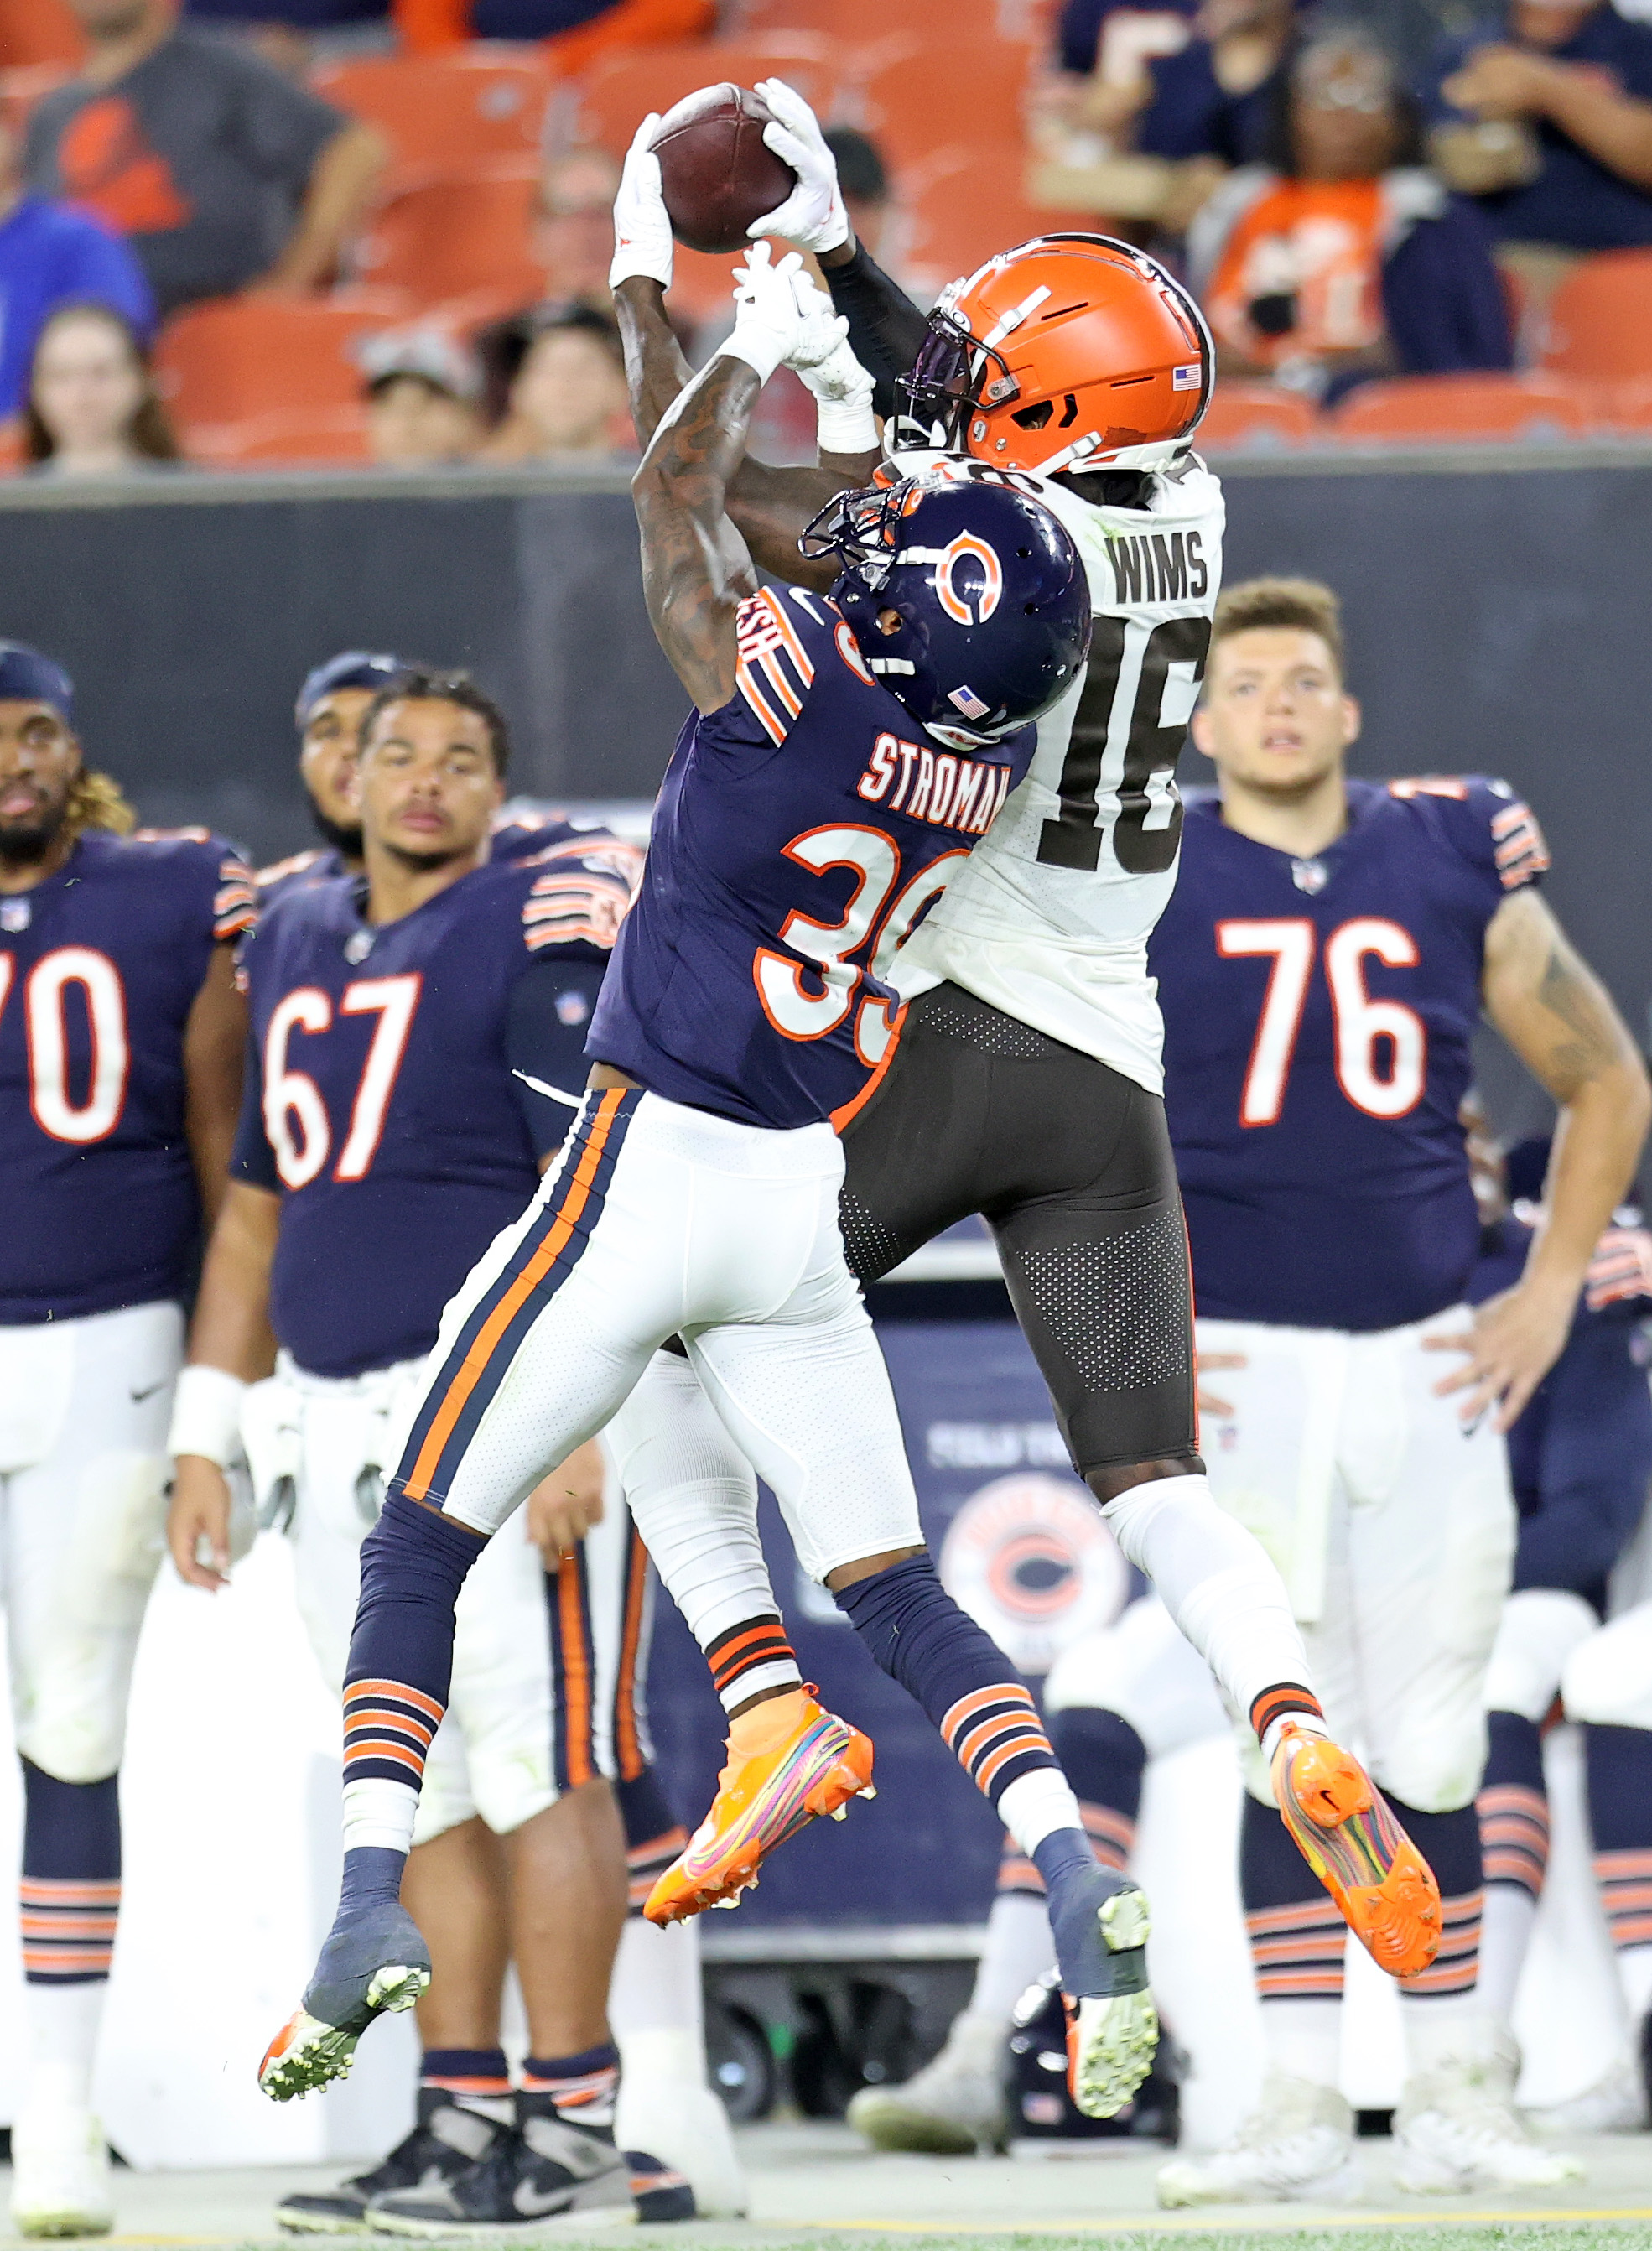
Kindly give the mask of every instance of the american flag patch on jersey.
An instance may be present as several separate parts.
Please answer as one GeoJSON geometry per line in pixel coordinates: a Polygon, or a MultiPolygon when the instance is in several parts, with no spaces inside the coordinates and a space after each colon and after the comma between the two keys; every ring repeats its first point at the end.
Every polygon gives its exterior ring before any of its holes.
{"type": "Polygon", "coordinates": [[[776,745],[783,742],[792,721],[798,717],[814,675],[813,663],[777,597],[765,589],[740,605],[736,613],[736,689],[776,745]]]}
{"type": "Polygon", "coordinates": [[[1515,890],[1547,870],[1552,863],[1543,833],[1535,815],[1525,803],[1517,800],[1493,817],[1490,826],[1496,866],[1503,889],[1515,890]]]}
{"type": "Polygon", "coordinates": [[[254,876],[244,862],[233,857],[224,860],[219,866],[219,887],[215,894],[213,934],[216,940],[226,940],[238,936],[252,927],[257,918],[257,896],[254,876]]]}

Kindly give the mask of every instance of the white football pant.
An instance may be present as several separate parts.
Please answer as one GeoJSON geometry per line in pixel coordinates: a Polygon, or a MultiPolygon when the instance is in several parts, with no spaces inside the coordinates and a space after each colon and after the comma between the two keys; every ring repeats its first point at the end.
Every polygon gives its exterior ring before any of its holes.
{"type": "MultiPolygon", "coordinates": [[[[1210,1319],[1197,1323],[1199,1354],[1243,1354],[1244,1366],[1212,1371],[1210,1387],[1234,1409],[1231,1416],[1206,1418],[1200,1440],[1216,1501],[1255,1534],[1284,1576],[1331,1735],[1360,1749],[1378,1783],[1405,1804],[1429,1813],[1453,1811],[1473,1802],[1485,1763],[1485,1680],[1510,1581],[1517,1526],[1503,1441],[1485,1419],[1472,1431],[1459,1422],[1460,1395],[1435,1397],[1433,1387],[1461,1364],[1454,1354],[1423,1351],[1423,1338],[1465,1332],[1472,1316],[1462,1306],[1396,1330],[1360,1334],[1210,1319]]],[[[1263,1804],[1273,1797],[1248,1729],[1241,1729],[1248,1788],[1263,1804]]]]}
{"type": "Polygon", "coordinates": [[[145,1609],[164,1548],[168,1427],[185,1333],[178,1306],[158,1303],[46,1324],[0,1327],[0,1557],[17,1749],[37,1766],[66,1783],[100,1782],[120,1768],[132,1669],[145,1609]]]}

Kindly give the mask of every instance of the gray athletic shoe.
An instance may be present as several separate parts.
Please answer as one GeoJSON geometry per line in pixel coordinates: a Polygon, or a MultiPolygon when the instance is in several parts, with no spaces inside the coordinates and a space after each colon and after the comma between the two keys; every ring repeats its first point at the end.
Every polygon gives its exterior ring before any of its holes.
{"type": "Polygon", "coordinates": [[[478,2112],[456,2105],[437,2090],[421,2094],[419,2123],[378,2165],[342,2182],[334,2191],[290,2195],[276,2207],[276,2222],[284,2232],[298,2234],[350,2234],[367,2231],[369,2206],[377,2198],[400,2192],[422,2192],[436,2188],[480,2161],[508,2127],[478,2112]]]}
{"type": "Polygon", "coordinates": [[[629,2163],[612,2141],[551,2116],[529,2116],[501,2138],[482,2161],[431,2190],[393,2194],[376,2199],[369,2208],[368,2224],[374,2232],[424,2238],[476,2235],[542,2229],[553,2220],[576,2218],[584,2224],[632,2220],[637,2216],[629,2163]]]}

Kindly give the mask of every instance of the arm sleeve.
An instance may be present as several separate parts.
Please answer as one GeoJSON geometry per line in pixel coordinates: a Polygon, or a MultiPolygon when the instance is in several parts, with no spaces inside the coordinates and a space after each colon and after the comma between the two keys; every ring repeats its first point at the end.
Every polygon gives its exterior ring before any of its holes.
{"type": "Polygon", "coordinates": [[[242,141],[249,160],[261,174],[286,188],[296,202],[304,194],[317,157],[349,121],[343,113],[304,89],[254,55],[238,56],[245,73],[240,108],[242,141]]]}
{"type": "Polygon", "coordinates": [[[1514,1588],[1561,1588],[1586,1593],[1599,1587],[1641,1520],[1652,1477],[1652,1398],[1645,1375],[1630,1356],[1633,1324],[1621,1317],[1593,1319],[1583,1317],[1551,1379],[1554,1386],[1539,1465],[1540,1508],[1520,1526],[1514,1588]]]}
{"type": "Polygon", "coordinates": [[[886,419],[895,411],[895,382],[910,371],[927,333],[926,316],[858,244],[848,264],[823,271],[835,310],[849,321],[848,339],[857,361],[874,377],[874,410],[886,419]]]}
{"type": "Polygon", "coordinates": [[[506,1030],[507,1056],[522,1117],[537,1156],[542,1160],[560,1147],[580,1102],[590,1068],[584,1051],[587,1031],[607,961],[590,948],[541,952],[513,986],[508,1001],[506,1030]]]}
{"type": "Polygon", "coordinates": [[[279,1193],[281,1186],[274,1154],[266,1131],[263,1116],[263,1086],[261,1058],[258,1039],[249,1036],[244,1071],[242,1102],[229,1168],[231,1179],[279,1193]]]}

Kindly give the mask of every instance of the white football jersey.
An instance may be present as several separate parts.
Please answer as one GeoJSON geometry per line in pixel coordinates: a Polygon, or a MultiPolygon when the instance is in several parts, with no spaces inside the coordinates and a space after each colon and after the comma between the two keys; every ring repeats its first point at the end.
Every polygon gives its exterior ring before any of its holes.
{"type": "MultiPolygon", "coordinates": [[[[1146,943],[1175,885],[1182,816],[1174,773],[1201,680],[1220,577],[1225,510],[1220,482],[1195,455],[1154,476],[1146,509],[1096,507],[1051,479],[988,471],[1040,498],[1068,529],[1087,564],[1095,623],[1086,675],[1040,723],[1031,769],[887,973],[908,998],[947,980],[1048,1035],[1096,1056],[1156,1094],[1163,1091],[1161,1015],[1146,964],[1146,943]]],[[[940,467],[942,456],[902,453],[895,465],[909,474],[940,467]]]]}

